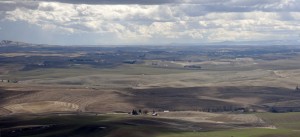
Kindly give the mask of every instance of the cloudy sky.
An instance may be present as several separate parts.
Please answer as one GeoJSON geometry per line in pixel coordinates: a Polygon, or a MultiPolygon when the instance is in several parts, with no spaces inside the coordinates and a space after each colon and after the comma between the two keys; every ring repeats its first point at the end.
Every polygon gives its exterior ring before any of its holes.
{"type": "Polygon", "coordinates": [[[248,41],[299,41],[300,37],[300,0],[18,0],[10,1],[0,0],[0,39],[13,40],[34,43],[69,45],[123,45],[130,44],[155,45],[175,43],[193,44],[202,43],[212,43],[228,41],[241,42],[248,41]]]}

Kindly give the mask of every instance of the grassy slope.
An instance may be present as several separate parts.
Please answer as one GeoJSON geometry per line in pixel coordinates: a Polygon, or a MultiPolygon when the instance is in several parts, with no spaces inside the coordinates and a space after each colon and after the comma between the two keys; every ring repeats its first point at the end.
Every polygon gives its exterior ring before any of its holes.
{"type": "Polygon", "coordinates": [[[19,136],[34,137],[59,137],[63,136],[76,137],[97,137],[101,136],[112,137],[126,136],[135,137],[151,137],[154,135],[166,132],[166,131],[171,132],[170,128],[161,126],[160,121],[157,123],[152,123],[151,118],[135,117],[120,115],[87,116],[82,116],[72,115],[70,116],[44,116],[40,117],[32,116],[22,116],[7,118],[0,118],[0,128],[4,137],[15,137],[19,136]],[[30,125],[54,125],[48,128],[30,129],[20,129],[15,127],[25,126],[30,125]],[[105,127],[105,129],[99,128],[101,127],[105,127]],[[17,132],[11,132],[15,130],[17,132]]]}
{"type": "Polygon", "coordinates": [[[254,128],[244,129],[227,130],[223,131],[198,132],[182,132],[174,133],[162,134],[156,137],[298,137],[300,134],[300,112],[296,112],[294,113],[258,113],[257,115],[260,117],[266,122],[277,127],[277,129],[254,128]]]}
{"type": "Polygon", "coordinates": [[[260,128],[254,129],[241,129],[231,130],[221,131],[203,132],[189,132],[173,133],[165,134],[157,136],[158,137],[298,137],[298,136],[300,132],[293,131],[281,129],[258,129],[260,128]]]}
{"type": "Polygon", "coordinates": [[[291,113],[262,113],[256,114],[260,117],[266,122],[277,127],[277,128],[286,129],[296,130],[300,130],[300,112],[293,112],[291,113]]]}

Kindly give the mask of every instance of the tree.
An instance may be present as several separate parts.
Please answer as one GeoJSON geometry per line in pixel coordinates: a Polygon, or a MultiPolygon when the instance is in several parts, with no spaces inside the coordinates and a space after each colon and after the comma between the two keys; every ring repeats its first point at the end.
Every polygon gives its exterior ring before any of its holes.
{"type": "Polygon", "coordinates": [[[132,115],[138,115],[138,113],[134,108],[132,111],[132,115]]]}

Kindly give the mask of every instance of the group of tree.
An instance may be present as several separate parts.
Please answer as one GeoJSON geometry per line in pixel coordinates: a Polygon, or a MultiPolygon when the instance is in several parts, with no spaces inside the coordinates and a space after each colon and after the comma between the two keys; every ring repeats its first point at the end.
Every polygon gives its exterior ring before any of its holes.
{"type": "Polygon", "coordinates": [[[145,114],[145,115],[149,113],[148,110],[143,110],[139,109],[137,110],[133,109],[131,113],[133,115],[140,115],[145,114]]]}
{"type": "Polygon", "coordinates": [[[300,112],[300,107],[294,106],[296,107],[290,106],[292,107],[278,107],[274,106],[272,107],[271,107],[269,111],[275,113],[279,113],[294,112],[300,112]]]}
{"type": "Polygon", "coordinates": [[[231,106],[216,106],[214,107],[208,107],[200,109],[200,111],[207,112],[252,112],[256,110],[247,107],[231,106]]]}

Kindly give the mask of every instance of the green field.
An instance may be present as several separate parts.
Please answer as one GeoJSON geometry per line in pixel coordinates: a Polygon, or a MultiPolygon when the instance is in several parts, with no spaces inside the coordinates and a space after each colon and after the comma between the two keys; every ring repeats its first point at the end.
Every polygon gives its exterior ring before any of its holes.
{"type": "Polygon", "coordinates": [[[240,129],[221,131],[203,132],[190,132],[174,133],[170,133],[157,136],[158,137],[298,137],[300,133],[300,132],[296,131],[280,129],[266,129],[254,128],[252,129],[240,129]]]}
{"type": "Polygon", "coordinates": [[[278,128],[283,129],[300,130],[300,113],[298,112],[293,112],[289,113],[262,113],[256,114],[260,117],[265,121],[270,124],[276,126],[278,128]]]}
{"type": "Polygon", "coordinates": [[[299,137],[300,133],[300,113],[298,112],[294,112],[292,113],[258,113],[257,115],[263,119],[267,124],[274,125],[277,129],[258,128],[238,129],[220,131],[198,132],[187,132],[169,133],[160,135],[157,137],[299,137]]]}

